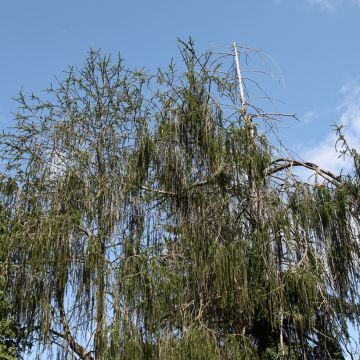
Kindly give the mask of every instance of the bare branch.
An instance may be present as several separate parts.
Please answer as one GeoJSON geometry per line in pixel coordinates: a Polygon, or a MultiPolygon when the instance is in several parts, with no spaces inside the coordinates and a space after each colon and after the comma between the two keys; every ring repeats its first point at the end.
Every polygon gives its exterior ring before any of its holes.
{"type": "Polygon", "coordinates": [[[338,184],[342,182],[341,177],[337,176],[331,172],[327,170],[325,170],[321,168],[317,165],[313,163],[309,162],[305,162],[297,160],[293,160],[284,158],[280,158],[273,162],[272,164],[284,162],[284,164],[274,167],[268,170],[267,175],[272,175],[280,171],[293,167],[303,167],[314,171],[325,179],[333,183],[334,183],[338,184]]]}

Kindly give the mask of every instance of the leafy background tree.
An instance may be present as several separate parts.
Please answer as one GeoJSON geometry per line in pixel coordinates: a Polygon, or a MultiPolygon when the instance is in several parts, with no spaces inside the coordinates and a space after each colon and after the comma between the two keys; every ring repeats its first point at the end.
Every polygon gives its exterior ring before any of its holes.
{"type": "Polygon", "coordinates": [[[320,359],[342,359],[350,340],[348,326],[359,323],[358,275],[359,271],[359,172],[357,152],[349,147],[338,128],[343,154],[354,159],[354,172],[338,176],[314,164],[290,158],[283,149],[270,141],[274,138],[273,125],[282,114],[266,113],[247,99],[240,70],[233,66],[238,53],[224,59],[210,52],[198,56],[191,40],[179,43],[185,71],[179,72],[173,63],[153,76],[126,67],[120,57],[113,63],[110,57],[91,51],[82,69],[69,68],[66,79],[47,89],[47,97],[19,95],[15,129],[1,137],[2,156],[7,170],[18,184],[9,218],[11,230],[6,235],[7,254],[16,261],[9,285],[18,320],[42,347],[55,348],[59,358],[104,359],[320,359]],[[292,170],[298,166],[315,172],[315,180],[308,184],[292,170]]]}
{"type": "MultiPolygon", "coordinates": [[[[8,257],[7,246],[6,242],[10,231],[9,224],[9,220],[13,195],[16,189],[16,185],[12,179],[2,179],[0,185],[1,198],[0,203],[0,359],[5,360],[14,360],[19,358],[21,351],[21,342],[25,337],[15,320],[14,308],[11,301],[11,297],[8,291],[10,287],[9,280],[12,269],[13,261],[8,257]]],[[[26,346],[30,346],[29,342],[26,346]]]]}
{"type": "Polygon", "coordinates": [[[11,316],[11,304],[6,296],[6,292],[2,289],[0,292],[0,335],[0,359],[7,360],[11,360],[18,359],[17,338],[18,329],[14,323],[14,320],[11,316]]]}

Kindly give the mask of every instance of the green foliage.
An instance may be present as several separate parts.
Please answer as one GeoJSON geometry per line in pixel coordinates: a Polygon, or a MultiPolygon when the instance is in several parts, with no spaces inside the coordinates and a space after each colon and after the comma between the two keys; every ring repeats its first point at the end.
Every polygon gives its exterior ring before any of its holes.
{"type": "Polygon", "coordinates": [[[9,229],[9,225],[8,221],[9,215],[9,200],[11,196],[16,188],[16,183],[11,180],[6,182],[1,181],[0,186],[1,199],[0,204],[0,359],[5,360],[14,360],[19,358],[20,348],[20,340],[21,338],[20,331],[14,319],[14,309],[11,303],[11,299],[8,292],[8,284],[9,268],[11,265],[7,257],[7,246],[6,242],[9,229]]]}
{"type": "Polygon", "coordinates": [[[15,129],[0,138],[1,150],[6,169],[16,181],[9,220],[11,231],[6,234],[7,254],[17,265],[12,269],[10,286],[18,321],[44,346],[58,346],[59,357],[70,353],[82,359],[344,359],[344,349],[349,344],[348,323],[359,324],[359,189],[358,154],[352,150],[343,150],[356,161],[354,173],[339,177],[308,163],[286,159],[269,139],[273,117],[248,104],[248,112],[240,108],[237,79],[225,60],[208,53],[198,56],[191,41],[180,44],[184,71],[179,73],[173,65],[153,76],[126,68],[120,57],[116,62],[92,50],[81,70],[70,68],[65,79],[47,90],[47,99],[20,94],[15,129]],[[309,184],[292,173],[293,166],[302,166],[315,170],[322,180],[309,184]]]}
{"type": "Polygon", "coordinates": [[[13,317],[9,317],[9,314],[11,314],[11,306],[8,300],[4,291],[0,290],[0,359],[5,360],[13,360],[18,359],[18,354],[16,341],[18,332],[16,327],[14,321],[13,317]]]}

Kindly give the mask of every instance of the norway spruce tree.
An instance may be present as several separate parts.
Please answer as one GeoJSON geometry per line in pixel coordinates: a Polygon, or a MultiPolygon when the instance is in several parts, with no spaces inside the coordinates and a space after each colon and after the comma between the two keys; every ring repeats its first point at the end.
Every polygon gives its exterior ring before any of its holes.
{"type": "Polygon", "coordinates": [[[360,211],[359,154],[348,146],[339,128],[339,140],[343,153],[354,161],[354,170],[348,174],[336,175],[311,163],[284,156],[280,148],[270,141],[269,127],[281,114],[264,113],[249,100],[240,68],[243,49],[219,56],[210,52],[198,56],[191,41],[179,44],[183,61],[179,71],[173,63],[155,75],[127,68],[122,61],[91,51],[82,69],[70,68],[65,78],[49,88],[43,97],[21,94],[14,128],[0,137],[1,151],[7,175],[17,184],[10,219],[11,232],[7,233],[7,259],[13,262],[10,291],[19,321],[39,344],[39,355],[45,349],[65,359],[344,359],[350,340],[348,325],[359,325],[359,217],[360,211]],[[294,168],[304,167],[315,173],[312,181],[296,176],[294,168]]]}

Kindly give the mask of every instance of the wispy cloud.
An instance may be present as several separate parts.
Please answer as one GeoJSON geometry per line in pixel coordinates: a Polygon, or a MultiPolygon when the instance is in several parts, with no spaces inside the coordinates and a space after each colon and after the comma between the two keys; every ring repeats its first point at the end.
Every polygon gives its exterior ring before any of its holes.
{"type": "MultiPolygon", "coordinates": [[[[338,125],[344,125],[344,133],[349,146],[360,151],[360,81],[353,81],[343,86],[340,90],[341,101],[339,106],[334,109],[334,112],[339,113],[339,117],[338,125]]],[[[349,159],[339,158],[339,152],[336,152],[335,146],[337,139],[336,133],[332,132],[322,141],[317,145],[307,150],[303,151],[303,158],[315,163],[324,168],[332,171],[338,174],[342,169],[349,170],[351,166],[349,159]]]]}
{"type": "Polygon", "coordinates": [[[336,9],[337,1],[335,0],[307,0],[308,3],[315,6],[320,6],[321,9],[328,12],[334,12],[336,9]]]}
{"type": "Polygon", "coordinates": [[[301,119],[303,123],[307,124],[313,122],[314,120],[318,118],[318,113],[315,111],[311,110],[304,113],[300,118],[301,119]]]}
{"type": "Polygon", "coordinates": [[[323,11],[331,13],[335,12],[338,8],[340,6],[345,4],[354,5],[360,8],[360,0],[305,0],[311,5],[320,7],[323,11]]]}
{"type": "Polygon", "coordinates": [[[323,117],[331,115],[333,113],[333,109],[332,108],[328,108],[326,109],[321,109],[323,110],[315,109],[314,109],[307,111],[301,115],[299,117],[303,124],[307,124],[306,125],[314,122],[319,119],[323,118],[323,117]]]}

